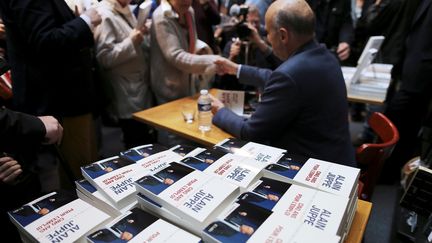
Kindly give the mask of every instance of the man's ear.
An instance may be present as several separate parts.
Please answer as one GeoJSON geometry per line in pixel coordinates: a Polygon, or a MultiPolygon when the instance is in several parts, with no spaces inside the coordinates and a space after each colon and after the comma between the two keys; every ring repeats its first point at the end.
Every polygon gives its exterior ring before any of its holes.
{"type": "Polygon", "coordinates": [[[290,39],[290,35],[289,31],[285,28],[279,28],[279,36],[282,43],[286,44],[289,40],[290,39]]]}

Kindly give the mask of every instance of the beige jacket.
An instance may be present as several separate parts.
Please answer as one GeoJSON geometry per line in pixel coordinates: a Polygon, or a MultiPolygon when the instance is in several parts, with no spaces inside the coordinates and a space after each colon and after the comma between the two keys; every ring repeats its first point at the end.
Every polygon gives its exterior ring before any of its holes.
{"type": "MultiPolygon", "coordinates": [[[[171,8],[168,2],[163,0],[161,4],[154,12],[151,30],[151,50],[150,54],[151,58],[151,81],[152,89],[156,97],[158,104],[160,104],[197,93],[195,82],[191,79],[191,74],[195,74],[214,73],[214,61],[219,57],[215,55],[197,55],[189,53],[188,30],[180,26],[177,15],[171,8]]],[[[191,7],[189,10],[193,15],[193,10],[191,7]]]]}
{"type": "Polygon", "coordinates": [[[127,119],[132,117],[132,113],[138,111],[142,110],[151,106],[152,95],[149,88],[149,59],[145,56],[141,45],[134,45],[129,35],[136,24],[136,20],[128,7],[122,8],[116,0],[105,0],[99,3],[97,10],[102,15],[102,23],[97,27],[95,35],[96,41],[96,56],[98,61],[104,72],[106,78],[112,86],[112,90],[114,94],[112,102],[112,111],[118,118],[127,119]]]}

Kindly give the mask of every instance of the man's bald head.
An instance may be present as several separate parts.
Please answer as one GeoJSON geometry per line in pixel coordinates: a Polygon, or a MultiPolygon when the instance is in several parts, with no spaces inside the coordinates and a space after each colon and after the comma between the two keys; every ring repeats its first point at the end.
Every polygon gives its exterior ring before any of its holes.
{"type": "Polygon", "coordinates": [[[312,39],[314,35],[315,27],[315,17],[313,12],[308,3],[304,0],[277,0],[270,6],[266,14],[266,25],[268,21],[272,21],[271,26],[276,29],[284,28],[296,35],[296,36],[301,37],[308,39],[312,39]]]}

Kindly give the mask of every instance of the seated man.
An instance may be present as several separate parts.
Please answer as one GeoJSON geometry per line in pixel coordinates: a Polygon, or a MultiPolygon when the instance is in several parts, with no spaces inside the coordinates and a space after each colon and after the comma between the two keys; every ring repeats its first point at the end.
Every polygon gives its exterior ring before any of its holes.
{"type": "Polygon", "coordinates": [[[355,165],[353,148],[351,144],[348,123],[348,104],[345,84],[338,61],[325,47],[318,44],[314,39],[314,15],[308,4],[302,0],[278,0],[271,5],[265,17],[269,41],[272,45],[274,54],[284,62],[274,71],[236,64],[226,59],[217,62],[219,74],[229,73],[238,75],[240,82],[252,84],[256,86],[263,85],[264,89],[260,102],[251,118],[246,120],[224,107],[220,100],[214,99],[212,104],[215,115],[213,119],[214,124],[241,139],[254,141],[285,149],[291,153],[334,162],[351,166],[355,165]]]}

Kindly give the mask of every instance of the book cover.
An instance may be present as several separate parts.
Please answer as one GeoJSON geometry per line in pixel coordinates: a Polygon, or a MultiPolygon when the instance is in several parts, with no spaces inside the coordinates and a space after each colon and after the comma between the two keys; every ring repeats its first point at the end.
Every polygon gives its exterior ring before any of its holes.
{"type": "Polygon", "coordinates": [[[105,228],[98,230],[87,236],[88,241],[93,243],[112,242],[171,242],[180,239],[185,242],[199,242],[200,238],[181,229],[176,226],[161,219],[138,208],[135,208],[117,218],[112,222],[108,224],[105,228]]]}
{"type": "Polygon", "coordinates": [[[348,207],[349,199],[345,197],[338,196],[310,188],[290,184],[262,177],[255,187],[251,188],[251,191],[243,194],[238,197],[239,201],[249,203],[272,211],[283,216],[283,220],[289,225],[295,225],[299,223],[306,224],[332,235],[337,235],[341,236],[345,231],[345,224],[349,217],[348,207]]]}
{"type": "Polygon", "coordinates": [[[235,113],[240,116],[249,117],[253,114],[259,102],[259,94],[254,91],[246,91],[224,90],[218,90],[216,96],[224,105],[235,113]]]}
{"type": "Polygon", "coordinates": [[[196,235],[200,235],[201,233],[201,229],[197,229],[191,224],[187,221],[175,214],[169,210],[168,210],[161,205],[155,202],[141,193],[138,193],[137,196],[138,202],[140,206],[143,210],[151,213],[162,219],[163,219],[188,231],[196,235]]]}
{"type": "Polygon", "coordinates": [[[203,239],[206,240],[216,242],[246,242],[260,227],[269,217],[273,213],[269,210],[267,210],[248,203],[234,203],[218,217],[218,221],[213,222],[204,229],[203,239]]]}
{"type": "Polygon", "coordinates": [[[254,160],[249,157],[240,156],[215,149],[208,149],[198,148],[188,154],[188,157],[184,158],[180,162],[191,167],[234,184],[240,187],[244,190],[257,180],[261,175],[261,170],[264,168],[265,164],[256,163],[254,160]]]}
{"type": "Polygon", "coordinates": [[[17,227],[22,232],[32,241],[43,242],[72,242],[78,240],[90,231],[101,224],[109,220],[110,216],[73,195],[57,192],[52,192],[26,204],[19,208],[9,212],[8,213],[11,220],[17,227]]]}
{"type": "Polygon", "coordinates": [[[167,150],[167,148],[161,145],[157,144],[148,144],[146,145],[142,145],[126,150],[127,151],[120,152],[120,157],[131,161],[132,162],[138,162],[143,159],[163,151],[167,150]]]}
{"type": "Polygon", "coordinates": [[[79,198],[100,209],[107,213],[111,216],[116,217],[124,213],[137,205],[137,202],[134,201],[125,207],[124,208],[120,208],[115,204],[110,201],[104,194],[100,192],[90,183],[86,179],[83,179],[75,181],[76,186],[77,194],[79,198]]]}
{"type": "Polygon", "coordinates": [[[232,184],[211,176],[187,166],[173,162],[168,167],[151,175],[142,177],[135,182],[138,191],[155,202],[161,205],[178,216],[189,220],[194,227],[199,228],[204,227],[207,222],[223,208],[223,204],[229,201],[233,201],[238,196],[239,192],[238,187],[232,184]]]}
{"type": "Polygon", "coordinates": [[[170,149],[166,149],[164,146],[156,144],[150,144],[148,145],[144,145],[133,148],[121,153],[120,152],[120,157],[125,158],[129,160],[137,163],[140,169],[142,174],[141,176],[152,173],[168,166],[170,162],[177,161],[181,161],[182,157],[179,153],[172,151],[178,148],[174,147],[170,149]]]}
{"type": "Polygon", "coordinates": [[[359,174],[360,170],[356,168],[342,165],[325,161],[312,158],[307,158],[300,156],[285,154],[280,160],[273,164],[268,165],[264,170],[264,176],[274,179],[283,181],[288,183],[297,184],[310,187],[337,195],[353,198],[357,187],[359,174]]]}
{"type": "Polygon", "coordinates": [[[253,142],[248,142],[235,138],[226,139],[215,145],[215,148],[220,149],[224,151],[238,155],[252,158],[256,161],[262,163],[273,163],[279,160],[283,154],[286,150],[253,142]]]}
{"type": "Polygon", "coordinates": [[[112,203],[116,204],[118,208],[122,208],[133,202],[135,199],[134,197],[135,189],[133,182],[142,176],[142,171],[137,163],[136,163],[117,156],[98,161],[88,165],[81,167],[82,175],[94,186],[101,192],[105,194],[112,203]]]}
{"type": "Polygon", "coordinates": [[[181,144],[183,145],[177,145],[169,149],[183,157],[187,156],[187,155],[198,147],[194,146],[187,145],[181,144]]]}
{"type": "Polygon", "coordinates": [[[151,0],[146,0],[140,4],[137,19],[137,24],[136,28],[139,29],[143,27],[146,23],[147,19],[149,19],[152,2],[151,0]]]}

